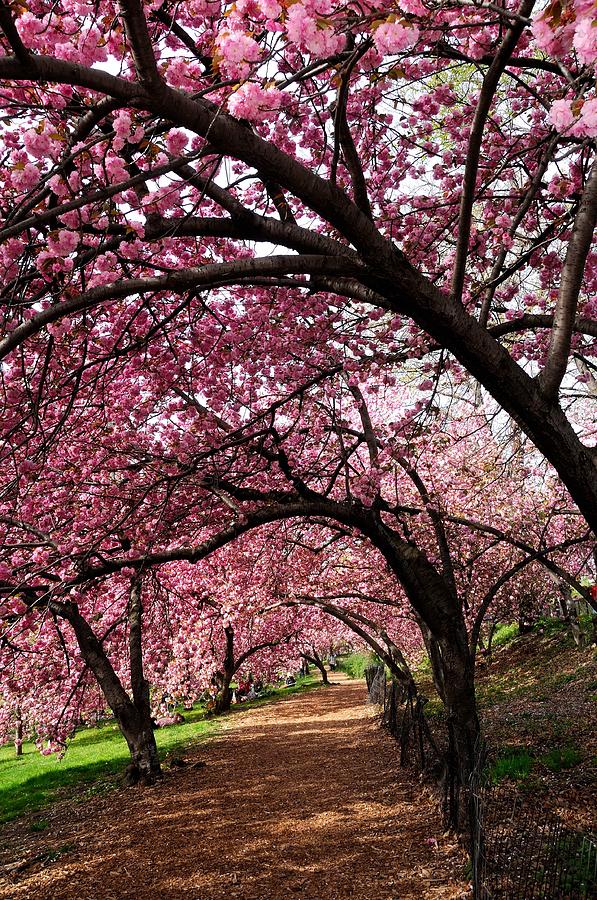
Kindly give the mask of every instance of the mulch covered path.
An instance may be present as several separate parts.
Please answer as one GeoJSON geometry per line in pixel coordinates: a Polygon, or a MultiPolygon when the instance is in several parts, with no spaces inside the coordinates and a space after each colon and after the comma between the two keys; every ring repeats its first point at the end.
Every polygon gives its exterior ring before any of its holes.
{"type": "Polygon", "coordinates": [[[187,761],[204,760],[206,767],[168,770],[162,783],[154,788],[118,789],[84,803],[64,802],[43,813],[51,828],[34,835],[24,821],[5,827],[0,837],[0,894],[1,898],[51,900],[139,900],[241,898],[245,900],[282,900],[294,896],[318,900],[398,900],[465,897],[466,884],[461,880],[463,853],[443,832],[434,804],[413,775],[397,766],[397,749],[392,739],[378,727],[364,702],[364,685],[335,676],[336,685],[231,716],[217,737],[187,753],[187,761]],[[32,862],[39,848],[64,849],[55,861],[32,862]]]}

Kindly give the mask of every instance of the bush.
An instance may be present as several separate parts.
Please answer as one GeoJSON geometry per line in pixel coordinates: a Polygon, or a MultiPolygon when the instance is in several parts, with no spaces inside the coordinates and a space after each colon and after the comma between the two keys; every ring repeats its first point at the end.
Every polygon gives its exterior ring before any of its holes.
{"type": "Polygon", "coordinates": [[[509,643],[517,637],[519,633],[519,626],[515,623],[505,624],[505,623],[497,626],[493,636],[492,645],[494,647],[499,647],[504,646],[509,643]]]}
{"type": "Polygon", "coordinates": [[[369,666],[382,664],[381,660],[373,653],[355,652],[338,659],[338,669],[352,678],[365,678],[365,669],[369,666]]]}

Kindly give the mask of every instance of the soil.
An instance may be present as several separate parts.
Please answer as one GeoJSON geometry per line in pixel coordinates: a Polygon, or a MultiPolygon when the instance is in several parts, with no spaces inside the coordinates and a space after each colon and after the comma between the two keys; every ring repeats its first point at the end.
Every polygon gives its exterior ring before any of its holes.
{"type": "Polygon", "coordinates": [[[477,691],[483,730],[493,757],[503,748],[527,748],[536,761],[531,774],[518,782],[508,781],[500,783],[499,794],[513,798],[541,822],[551,815],[569,829],[597,836],[597,806],[595,802],[597,783],[597,654],[595,646],[578,650],[567,633],[553,634],[536,633],[519,637],[498,652],[489,666],[480,668],[477,677],[477,691]],[[542,755],[559,748],[572,748],[578,752],[579,760],[570,768],[552,771],[542,762],[542,755]]]}
{"type": "Polygon", "coordinates": [[[0,897],[12,900],[114,900],[155,900],[237,898],[244,900],[286,900],[293,895],[311,900],[435,900],[469,896],[463,876],[464,851],[443,831],[435,802],[411,771],[399,768],[396,743],[377,725],[372,708],[364,703],[364,683],[334,675],[335,685],[227,717],[224,732],[186,753],[185,764],[166,771],[163,782],[152,788],[121,788],[81,803],[66,801],[43,812],[50,828],[35,835],[27,818],[5,827],[0,835],[0,897]]]}

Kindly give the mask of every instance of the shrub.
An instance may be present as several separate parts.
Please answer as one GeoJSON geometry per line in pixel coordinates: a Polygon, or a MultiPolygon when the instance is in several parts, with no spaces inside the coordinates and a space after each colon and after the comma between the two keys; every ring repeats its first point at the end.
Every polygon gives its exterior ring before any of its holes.
{"type": "Polygon", "coordinates": [[[338,668],[352,678],[365,678],[365,670],[368,666],[381,664],[381,660],[373,653],[357,652],[353,652],[346,656],[338,659],[338,668]]]}
{"type": "Polygon", "coordinates": [[[508,624],[504,623],[497,626],[493,636],[492,645],[494,647],[504,646],[509,643],[519,635],[519,626],[515,623],[508,624]]]}

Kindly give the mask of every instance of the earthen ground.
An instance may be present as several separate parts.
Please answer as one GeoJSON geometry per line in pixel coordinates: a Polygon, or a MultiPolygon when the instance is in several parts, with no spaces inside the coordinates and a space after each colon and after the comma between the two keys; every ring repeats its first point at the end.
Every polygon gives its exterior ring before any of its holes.
{"type": "Polygon", "coordinates": [[[230,716],[218,736],[186,753],[186,762],[205,761],[204,768],[174,768],[166,772],[163,782],[153,788],[122,788],[82,803],[66,801],[43,813],[51,827],[35,835],[24,820],[5,827],[0,838],[0,897],[9,900],[179,900],[285,900],[294,896],[315,900],[435,900],[468,896],[462,876],[463,852],[450,837],[444,836],[435,803],[412,771],[399,769],[396,743],[376,724],[371,708],[364,703],[364,684],[337,676],[335,685],[230,716]]]}

